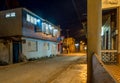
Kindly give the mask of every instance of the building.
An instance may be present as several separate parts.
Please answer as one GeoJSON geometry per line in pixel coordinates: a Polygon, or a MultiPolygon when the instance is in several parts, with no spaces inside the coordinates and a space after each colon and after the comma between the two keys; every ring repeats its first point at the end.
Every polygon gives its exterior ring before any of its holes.
{"type": "Polygon", "coordinates": [[[84,41],[80,41],[80,52],[86,52],[87,48],[87,44],[86,46],[84,41]]]}
{"type": "Polygon", "coordinates": [[[58,42],[59,44],[58,38],[60,35],[60,27],[56,26],[49,22],[43,19],[37,15],[30,11],[24,8],[18,8],[9,10],[1,11],[0,12],[0,60],[3,61],[10,63],[15,63],[19,62],[20,58],[20,57],[24,56],[28,59],[35,58],[39,58],[47,56],[49,57],[51,55],[55,55],[59,54],[59,49],[58,42]]]}
{"type": "Polygon", "coordinates": [[[111,63],[112,61],[112,63],[117,62],[117,58],[118,54],[117,56],[118,41],[118,34],[117,19],[117,9],[116,8],[112,8],[114,9],[103,10],[102,22],[101,35],[101,55],[103,63],[104,62],[105,62],[109,63],[107,62],[111,63]]]}
{"type": "Polygon", "coordinates": [[[120,22],[119,24],[120,19],[118,18],[120,18],[119,14],[120,10],[118,9],[120,9],[120,5],[119,0],[111,0],[105,1],[107,0],[102,0],[102,21],[101,36],[101,58],[103,62],[108,63],[116,63],[120,62],[119,60],[119,56],[120,46],[119,48],[120,42],[119,43],[120,39],[119,41],[120,34],[119,32],[120,30],[120,22]]]}
{"type": "Polygon", "coordinates": [[[67,38],[66,37],[63,41],[63,53],[74,53],[75,51],[75,39],[71,37],[67,38]]]}

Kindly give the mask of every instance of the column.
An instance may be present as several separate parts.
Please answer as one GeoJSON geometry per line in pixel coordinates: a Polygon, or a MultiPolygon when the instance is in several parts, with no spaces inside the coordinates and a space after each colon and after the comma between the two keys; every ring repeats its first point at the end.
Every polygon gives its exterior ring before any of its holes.
{"type": "Polygon", "coordinates": [[[100,50],[101,52],[101,37],[100,33],[101,35],[102,20],[102,9],[101,5],[102,1],[100,0],[87,0],[87,20],[88,24],[87,22],[88,27],[87,25],[88,31],[87,36],[88,40],[88,44],[86,45],[88,45],[87,56],[87,62],[88,64],[87,69],[88,67],[87,72],[88,76],[87,83],[92,83],[92,77],[91,79],[92,75],[92,55],[94,52],[99,55],[101,55],[100,50]]]}

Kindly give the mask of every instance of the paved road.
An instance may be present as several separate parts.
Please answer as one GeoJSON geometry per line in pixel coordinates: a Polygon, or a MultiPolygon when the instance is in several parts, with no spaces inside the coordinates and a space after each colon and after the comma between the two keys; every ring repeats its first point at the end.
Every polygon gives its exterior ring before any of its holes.
{"type": "Polygon", "coordinates": [[[86,56],[81,56],[83,55],[78,56],[79,55],[75,56],[60,56],[52,58],[39,61],[36,61],[24,63],[10,66],[6,67],[0,67],[0,83],[86,83],[86,73],[87,69],[86,66],[87,68],[86,61],[86,56]]]}

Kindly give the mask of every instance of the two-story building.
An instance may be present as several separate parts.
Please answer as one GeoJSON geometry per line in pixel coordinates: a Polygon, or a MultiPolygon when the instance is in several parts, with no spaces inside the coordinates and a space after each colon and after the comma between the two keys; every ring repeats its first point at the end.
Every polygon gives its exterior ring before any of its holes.
{"type": "Polygon", "coordinates": [[[54,25],[48,21],[45,20],[40,17],[32,12],[24,8],[17,8],[15,9],[8,10],[2,11],[0,11],[0,61],[4,61],[10,63],[15,63],[19,62],[19,58],[22,56],[26,56],[27,59],[35,58],[39,58],[47,56],[49,57],[51,55],[55,55],[59,54],[59,47],[61,47],[57,44],[59,43],[58,38],[60,35],[60,27],[54,25]]]}

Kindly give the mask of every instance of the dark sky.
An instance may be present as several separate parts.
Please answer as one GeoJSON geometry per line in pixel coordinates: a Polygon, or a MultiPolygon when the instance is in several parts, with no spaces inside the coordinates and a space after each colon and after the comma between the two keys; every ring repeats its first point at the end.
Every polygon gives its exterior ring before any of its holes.
{"type": "MultiPolygon", "coordinates": [[[[76,35],[80,35],[79,32],[82,27],[81,21],[86,19],[86,2],[87,4],[86,0],[8,0],[6,1],[10,1],[11,4],[12,2],[13,1],[13,5],[15,3],[19,4],[19,7],[24,7],[30,10],[38,15],[43,18],[46,19],[52,23],[56,25],[60,25],[61,26],[63,35],[66,33],[66,29],[69,29],[69,36],[71,36],[75,37],[76,35]],[[76,34],[77,33],[79,34],[76,34]]],[[[6,9],[9,6],[6,6],[5,1],[5,0],[0,0],[0,10],[6,9]]]]}

